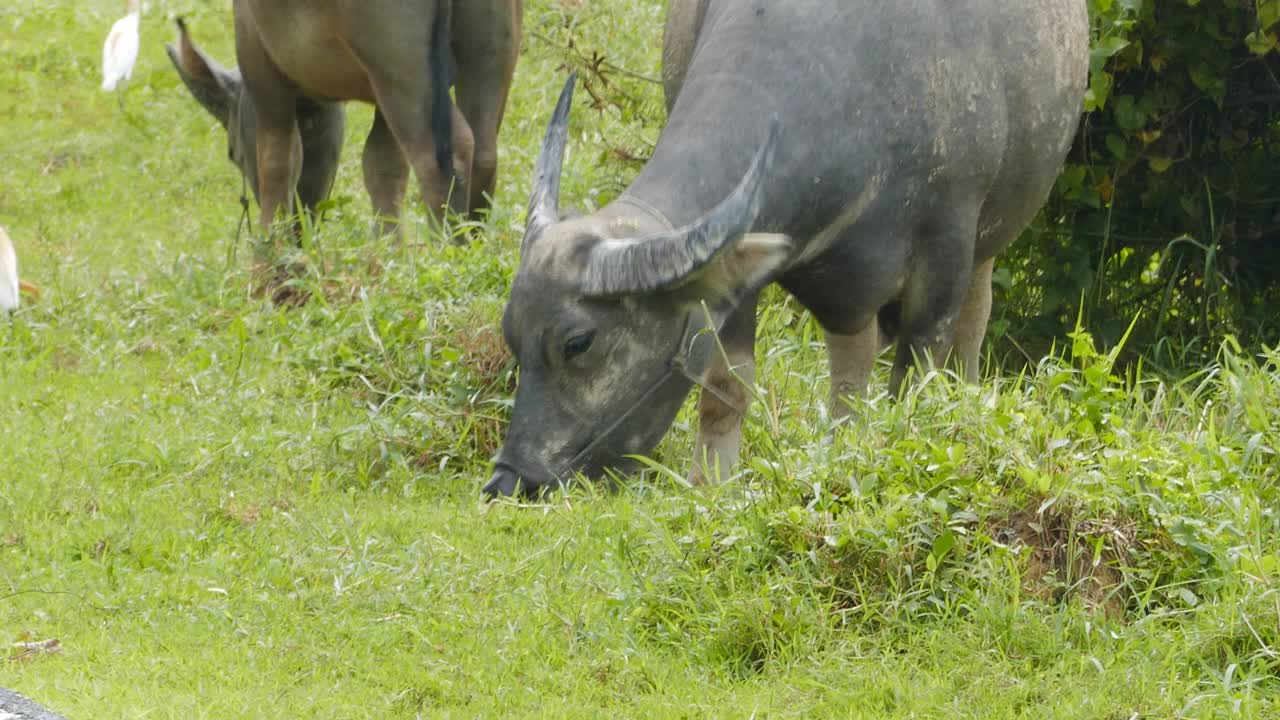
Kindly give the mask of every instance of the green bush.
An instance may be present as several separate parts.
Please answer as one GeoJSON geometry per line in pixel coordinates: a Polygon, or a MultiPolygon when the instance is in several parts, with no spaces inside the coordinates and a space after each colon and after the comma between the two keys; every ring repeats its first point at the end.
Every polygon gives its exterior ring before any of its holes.
{"type": "Polygon", "coordinates": [[[1181,365],[1206,359],[1226,334],[1237,334],[1247,346],[1280,342],[1280,232],[1280,57],[1277,52],[1280,0],[1089,0],[1094,36],[1086,114],[1067,165],[1039,222],[1007,253],[996,281],[1001,315],[993,326],[997,335],[1007,331],[1035,358],[1068,332],[1083,305],[1088,326],[1105,344],[1116,341],[1135,317],[1138,321],[1132,348],[1162,362],[1181,365]]]}

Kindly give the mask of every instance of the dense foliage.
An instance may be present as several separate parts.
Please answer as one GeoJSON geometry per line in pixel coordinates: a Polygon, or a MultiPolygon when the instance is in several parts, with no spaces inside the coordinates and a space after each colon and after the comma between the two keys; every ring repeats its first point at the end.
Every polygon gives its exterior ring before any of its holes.
{"type": "Polygon", "coordinates": [[[1280,315],[1273,310],[1280,297],[1280,58],[1277,48],[1280,0],[1090,0],[1094,37],[1086,115],[1067,167],[1039,224],[1006,257],[999,280],[1003,297],[997,331],[1006,330],[1035,355],[1071,327],[1082,301],[1088,323],[1104,342],[1115,342],[1136,317],[1135,351],[1178,365],[1200,360],[1228,333],[1240,336],[1248,347],[1280,341],[1280,315]]]}

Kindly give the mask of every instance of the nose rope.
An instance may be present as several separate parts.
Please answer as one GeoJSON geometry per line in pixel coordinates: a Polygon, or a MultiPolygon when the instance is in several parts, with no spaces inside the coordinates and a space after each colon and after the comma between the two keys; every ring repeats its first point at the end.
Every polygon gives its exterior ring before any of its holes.
{"type": "Polygon", "coordinates": [[[635,402],[600,433],[582,450],[570,460],[569,467],[577,467],[580,461],[587,456],[639,409],[669,380],[676,375],[680,375],[741,415],[745,415],[745,409],[738,408],[736,402],[714,386],[707,384],[687,367],[693,344],[701,333],[696,333],[689,338],[689,329],[692,323],[692,313],[688,313],[686,317],[684,326],[676,349],[668,360],[666,372],[650,385],[635,402]]]}
{"type": "Polygon", "coordinates": [[[237,227],[235,245],[232,251],[232,258],[234,258],[240,242],[243,230],[249,219],[249,202],[247,196],[247,180],[241,172],[242,188],[240,195],[240,204],[242,208],[242,212],[237,227]]]}

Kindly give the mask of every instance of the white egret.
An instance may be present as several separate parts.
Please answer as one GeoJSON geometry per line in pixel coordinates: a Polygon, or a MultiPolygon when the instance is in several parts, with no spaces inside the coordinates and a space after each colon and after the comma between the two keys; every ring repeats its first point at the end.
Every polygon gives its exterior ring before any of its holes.
{"type": "Polygon", "coordinates": [[[16,254],[12,243],[5,229],[0,226],[0,312],[8,312],[18,309],[20,302],[20,292],[26,292],[37,295],[36,287],[19,280],[16,254]]]}
{"type": "Polygon", "coordinates": [[[140,0],[126,0],[127,15],[115,22],[103,46],[103,77],[102,90],[113,92],[122,81],[127,85],[137,59],[139,47],[140,0]]]}

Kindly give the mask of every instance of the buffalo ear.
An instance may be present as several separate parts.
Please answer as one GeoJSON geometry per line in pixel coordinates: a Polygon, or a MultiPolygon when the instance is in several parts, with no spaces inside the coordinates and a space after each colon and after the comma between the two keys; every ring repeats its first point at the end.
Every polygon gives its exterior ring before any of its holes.
{"type": "Polygon", "coordinates": [[[685,285],[677,291],[683,295],[689,295],[691,299],[735,303],[743,296],[758,290],[773,279],[786,263],[793,247],[789,236],[772,233],[746,233],[720,252],[685,285]]]}
{"type": "Polygon", "coordinates": [[[176,21],[179,32],[178,45],[166,44],[166,52],[182,80],[194,97],[226,128],[230,125],[232,107],[240,92],[241,80],[237,71],[226,69],[203,53],[190,37],[185,22],[179,17],[176,21]]]}

